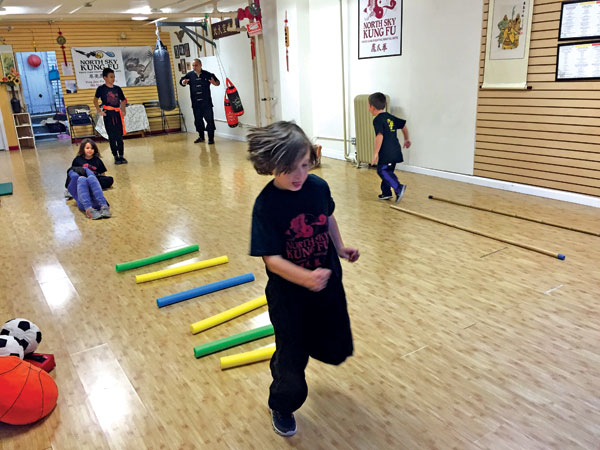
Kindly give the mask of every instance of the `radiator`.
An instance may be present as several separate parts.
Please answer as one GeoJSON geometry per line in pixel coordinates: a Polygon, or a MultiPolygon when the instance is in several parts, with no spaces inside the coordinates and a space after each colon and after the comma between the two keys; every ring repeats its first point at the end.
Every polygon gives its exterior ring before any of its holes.
{"type": "MultiPolygon", "coordinates": [[[[375,135],[372,122],[374,118],[370,113],[368,109],[369,104],[368,99],[369,95],[357,95],[354,100],[355,129],[356,137],[356,161],[357,165],[364,163],[371,163],[373,156],[373,152],[375,139],[375,135]]],[[[388,107],[386,111],[389,109],[390,99],[386,94],[386,99],[388,107]]]]}

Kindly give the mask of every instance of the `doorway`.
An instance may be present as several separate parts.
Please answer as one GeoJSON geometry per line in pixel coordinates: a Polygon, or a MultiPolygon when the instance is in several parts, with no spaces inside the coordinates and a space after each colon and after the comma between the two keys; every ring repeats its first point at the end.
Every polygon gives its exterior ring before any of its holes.
{"type": "Polygon", "coordinates": [[[36,143],[42,140],[54,140],[67,131],[64,100],[56,54],[53,50],[44,52],[19,52],[15,54],[21,77],[24,100],[31,118],[36,143]]]}

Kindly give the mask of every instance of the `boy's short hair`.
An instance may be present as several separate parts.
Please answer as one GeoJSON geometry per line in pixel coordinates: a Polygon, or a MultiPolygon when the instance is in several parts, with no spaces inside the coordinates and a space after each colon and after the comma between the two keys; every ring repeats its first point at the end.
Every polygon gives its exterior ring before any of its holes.
{"type": "Polygon", "coordinates": [[[293,122],[279,121],[265,127],[252,129],[248,135],[249,155],[250,160],[259,174],[267,175],[293,172],[299,160],[300,160],[310,151],[309,161],[312,168],[316,164],[317,158],[316,150],[302,129],[293,122]]]}
{"type": "Polygon", "coordinates": [[[108,76],[109,74],[114,73],[114,70],[110,68],[104,68],[102,74],[103,78],[108,76]]]}
{"type": "Polygon", "coordinates": [[[383,93],[379,92],[378,92],[371,94],[368,99],[369,104],[378,110],[383,110],[386,108],[387,100],[386,102],[386,97],[383,93]]]}

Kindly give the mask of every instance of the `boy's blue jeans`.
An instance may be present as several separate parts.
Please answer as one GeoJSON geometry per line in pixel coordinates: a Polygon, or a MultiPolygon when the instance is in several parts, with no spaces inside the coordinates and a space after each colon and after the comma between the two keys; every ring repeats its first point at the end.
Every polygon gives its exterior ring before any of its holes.
{"type": "Polygon", "coordinates": [[[396,164],[394,163],[390,163],[386,164],[377,164],[377,172],[379,176],[382,180],[381,184],[381,188],[382,194],[388,196],[392,195],[391,187],[397,193],[399,192],[401,184],[396,176],[394,172],[396,164]]]}
{"type": "Polygon", "coordinates": [[[93,172],[86,168],[87,177],[80,176],[73,171],[69,171],[70,182],[68,188],[69,191],[75,200],[79,209],[84,211],[90,208],[98,209],[102,206],[108,204],[104,196],[99,182],[93,172]]]}

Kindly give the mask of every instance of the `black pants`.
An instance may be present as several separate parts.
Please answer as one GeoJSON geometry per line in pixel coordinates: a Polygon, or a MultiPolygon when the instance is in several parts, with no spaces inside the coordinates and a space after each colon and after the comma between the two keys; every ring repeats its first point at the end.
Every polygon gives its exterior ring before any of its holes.
{"type": "Polygon", "coordinates": [[[214,140],[215,125],[213,109],[211,104],[207,102],[200,102],[193,105],[193,110],[195,122],[196,131],[198,132],[200,137],[204,138],[204,133],[205,129],[207,130],[209,142],[214,140]],[[206,128],[204,122],[204,121],[206,121],[206,128]]]}
{"type": "Polygon", "coordinates": [[[310,356],[325,363],[339,365],[353,353],[352,336],[344,291],[341,281],[332,275],[327,286],[323,291],[316,293],[294,286],[290,289],[283,288],[274,283],[269,282],[266,291],[270,318],[275,330],[276,350],[270,364],[273,381],[270,387],[270,393],[268,402],[271,409],[284,413],[290,413],[298,409],[307,398],[308,390],[304,372],[310,356]]]}
{"type": "Polygon", "coordinates": [[[123,127],[120,114],[114,111],[106,111],[106,116],[103,118],[112,154],[116,157],[121,156],[122,157],[124,153],[123,134],[123,127]]]}

